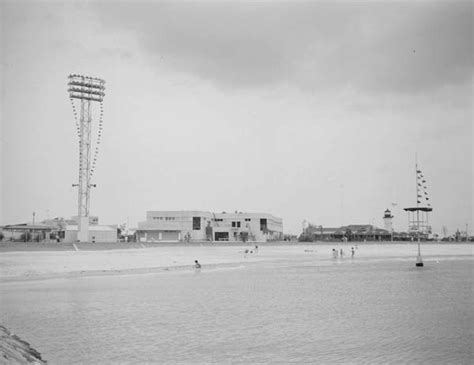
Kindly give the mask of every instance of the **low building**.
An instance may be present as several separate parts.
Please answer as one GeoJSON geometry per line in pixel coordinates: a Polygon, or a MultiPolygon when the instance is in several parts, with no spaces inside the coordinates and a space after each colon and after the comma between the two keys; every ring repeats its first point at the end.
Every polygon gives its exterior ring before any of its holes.
{"type": "MultiPolygon", "coordinates": [[[[48,219],[36,224],[29,223],[25,223],[3,226],[1,229],[5,240],[14,241],[35,241],[39,242],[48,241],[53,241],[69,243],[73,243],[78,241],[77,236],[78,231],[77,216],[70,219],[59,218],[48,219]]],[[[116,225],[98,225],[98,217],[89,217],[92,223],[89,227],[89,242],[117,242],[118,237],[116,225]]]]}
{"type": "MultiPolygon", "coordinates": [[[[118,238],[117,230],[117,226],[90,225],[88,229],[88,242],[94,243],[107,242],[117,242],[117,236],[118,238]]],[[[66,225],[64,232],[64,237],[62,237],[62,241],[69,243],[73,243],[78,241],[77,234],[78,236],[78,225],[66,225]]]]}
{"type": "Polygon", "coordinates": [[[138,223],[136,234],[138,240],[142,242],[181,241],[187,242],[194,241],[248,241],[263,242],[283,239],[283,230],[282,219],[266,213],[244,213],[240,212],[228,213],[215,213],[203,211],[147,211],[146,220],[138,223]]]}
{"type": "MultiPolygon", "coordinates": [[[[67,219],[60,217],[43,221],[42,222],[51,226],[56,226],[56,234],[60,242],[73,243],[78,241],[77,235],[78,235],[78,216],[74,216],[69,219],[67,219]]],[[[88,241],[93,243],[96,242],[117,242],[118,238],[117,229],[117,225],[99,225],[99,218],[96,216],[89,216],[88,241]]]]}
{"type": "Polygon", "coordinates": [[[304,233],[300,237],[300,241],[328,241],[339,240],[362,241],[386,241],[391,240],[391,233],[387,230],[378,228],[372,225],[367,224],[365,225],[349,225],[336,228],[326,228],[321,226],[317,226],[309,224],[305,229],[304,233]]]}
{"type": "Polygon", "coordinates": [[[2,232],[4,240],[15,241],[49,241],[51,233],[55,231],[56,227],[55,226],[47,225],[40,223],[35,224],[29,223],[21,223],[19,224],[8,225],[1,227],[0,231],[2,232]]]}

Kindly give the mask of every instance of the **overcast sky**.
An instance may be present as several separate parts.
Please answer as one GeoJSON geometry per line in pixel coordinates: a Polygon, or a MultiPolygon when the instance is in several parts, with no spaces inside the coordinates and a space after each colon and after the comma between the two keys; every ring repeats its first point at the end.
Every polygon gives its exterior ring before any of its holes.
{"type": "Polygon", "coordinates": [[[450,233],[473,224],[473,75],[472,2],[279,2],[143,2],[1,1],[1,202],[0,225],[30,221],[35,210],[37,219],[77,215],[77,190],[70,185],[77,182],[78,145],[71,105],[67,93],[67,76],[73,72],[106,79],[104,126],[91,200],[91,213],[107,224],[129,222],[132,227],[145,218],[146,210],[192,210],[266,212],[283,217],[285,232],[300,233],[302,220],[329,227],[352,223],[383,225],[382,214],[396,202],[394,226],[398,230],[407,230],[407,218],[401,208],[416,205],[415,154],[425,176],[433,208],[432,223],[436,233],[446,225],[450,233]]]}

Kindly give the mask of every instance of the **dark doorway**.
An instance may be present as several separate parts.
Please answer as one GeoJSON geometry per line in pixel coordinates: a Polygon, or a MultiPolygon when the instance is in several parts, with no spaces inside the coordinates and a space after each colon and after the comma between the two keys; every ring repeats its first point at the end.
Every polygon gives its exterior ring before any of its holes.
{"type": "Polygon", "coordinates": [[[229,233],[227,232],[215,232],[215,241],[228,241],[229,239],[229,233]]]}
{"type": "Polygon", "coordinates": [[[267,219],[262,218],[261,220],[260,218],[260,230],[264,232],[268,231],[267,230],[267,219]]]}
{"type": "Polygon", "coordinates": [[[201,218],[199,217],[193,217],[193,230],[200,230],[201,228],[201,218]]]}

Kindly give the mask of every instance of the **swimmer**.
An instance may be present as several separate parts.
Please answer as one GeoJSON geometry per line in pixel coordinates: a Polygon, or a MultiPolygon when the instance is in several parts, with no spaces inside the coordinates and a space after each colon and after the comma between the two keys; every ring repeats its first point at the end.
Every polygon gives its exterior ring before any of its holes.
{"type": "Polygon", "coordinates": [[[201,269],[201,264],[197,261],[199,260],[195,260],[195,263],[194,268],[199,269],[201,269]]]}

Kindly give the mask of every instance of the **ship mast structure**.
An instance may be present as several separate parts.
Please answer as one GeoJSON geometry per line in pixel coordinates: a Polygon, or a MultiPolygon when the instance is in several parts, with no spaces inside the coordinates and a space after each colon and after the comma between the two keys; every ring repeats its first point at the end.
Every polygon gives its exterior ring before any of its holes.
{"type": "Polygon", "coordinates": [[[411,236],[417,240],[418,252],[416,262],[416,267],[422,267],[424,266],[421,255],[420,240],[422,239],[426,240],[432,232],[431,227],[429,224],[429,214],[433,209],[431,205],[426,183],[427,183],[422,171],[418,168],[418,163],[416,160],[415,165],[416,187],[416,206],[404,208],[408,215],[408,231],[411,236]]]}
{"type": "Polygon", "coordinates": [[[418,163],[415,164],[416,188],[416,205],[411,207],[404,208],[408,215],[408,231],[413,238],[427,239],[432,230],[429,221],[429,214],[433,209],[431,205],[425,178],[422,171],[418,168],[418,163]]]}

